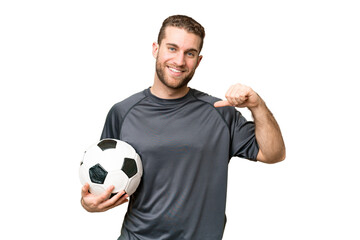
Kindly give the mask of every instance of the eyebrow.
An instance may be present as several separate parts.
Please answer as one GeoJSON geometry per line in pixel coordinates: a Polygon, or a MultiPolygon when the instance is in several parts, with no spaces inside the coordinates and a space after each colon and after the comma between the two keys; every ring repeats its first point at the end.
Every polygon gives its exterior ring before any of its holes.
{"type": "MultiPolygon", "coordinates": [[[[197,53],[200,52],[198,50],[194,48],[190,48],[190,49],[185,50],[185,52],[192,52],[193,51],[197,53]]],[[[171,46],[177,48],[179,48],[179,46],[173,43],[166,43],[167,46],[171,46]]]]}

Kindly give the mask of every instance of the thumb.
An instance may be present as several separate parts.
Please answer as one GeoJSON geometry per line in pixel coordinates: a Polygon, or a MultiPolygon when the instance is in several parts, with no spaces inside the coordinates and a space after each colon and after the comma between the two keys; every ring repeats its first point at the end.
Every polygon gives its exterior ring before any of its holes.
{"type": "Polygon", "coordinates": [[[218,107],[233,106],[226,100],[221,100],[219,101],[218,101],[214,103],[214,107],[218,107]]]}
{"type": "Polygon", "coordinates": [[[84,197],[88,194],[90,193],[88,192],[90,187],[88,183],[87,183],[83,185],[81,193],[82,197],[84,197]]]}

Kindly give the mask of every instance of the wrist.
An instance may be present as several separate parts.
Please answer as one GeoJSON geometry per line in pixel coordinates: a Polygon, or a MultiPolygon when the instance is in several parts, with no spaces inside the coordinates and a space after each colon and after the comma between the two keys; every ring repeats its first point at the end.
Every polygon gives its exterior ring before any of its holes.
{"type": "Polygon", "coordinates": [[[251,112],[254,115],[258,115],[267,111],[267,107],[264,101],[259,97],[259,100],[257,104],[249,107],[248,108],[251,112]]]}

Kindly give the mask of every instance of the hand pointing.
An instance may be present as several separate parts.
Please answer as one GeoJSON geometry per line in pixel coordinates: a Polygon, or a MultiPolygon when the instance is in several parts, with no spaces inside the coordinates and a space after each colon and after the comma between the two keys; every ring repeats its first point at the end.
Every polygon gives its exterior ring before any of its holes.
{"type": "Polygon", "coordinates": [[[214,106],[217,107],[232,106],[241,108],[246,107],[250,109],[258,106],[261,102],[262,101],[258,94],[249,87],[238,83],[239,84],[232,85],[228,90],[225,95],[226,100],[222,100],[214,103],[214,106]]]}

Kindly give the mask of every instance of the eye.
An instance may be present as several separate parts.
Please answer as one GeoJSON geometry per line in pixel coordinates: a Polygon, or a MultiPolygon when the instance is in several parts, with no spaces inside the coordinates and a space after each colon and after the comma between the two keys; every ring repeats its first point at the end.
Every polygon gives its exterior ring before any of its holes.
{"type": "Polygon", "coordinates": [[[190,57],[195,57],[195,54],[193,52],[189,52],[186,54],[190,57]]]}
{"type": "Polygon", "coordinates": [[[176,49],[174,47],[170,47],[167,49],[171,52],[174,52],[176,49]]]}

